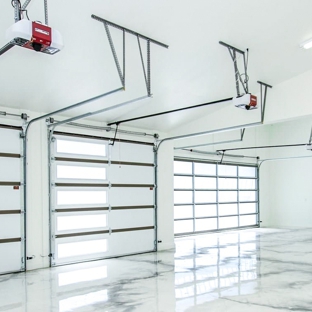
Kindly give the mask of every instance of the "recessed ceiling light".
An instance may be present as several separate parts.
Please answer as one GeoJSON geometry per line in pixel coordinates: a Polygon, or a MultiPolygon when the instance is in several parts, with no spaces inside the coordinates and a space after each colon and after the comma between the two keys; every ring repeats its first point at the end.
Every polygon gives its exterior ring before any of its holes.
{"type": "Polygon", "coordinates": [[[300,47],[305,49],[309,49],[312,48],[312,38],[308,40],[303,42],[303,43],[300,44],[300,47]]]}

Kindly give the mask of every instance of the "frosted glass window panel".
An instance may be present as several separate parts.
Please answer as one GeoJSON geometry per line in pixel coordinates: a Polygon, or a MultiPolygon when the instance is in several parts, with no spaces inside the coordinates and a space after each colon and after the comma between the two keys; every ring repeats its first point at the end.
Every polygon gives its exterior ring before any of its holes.
{"type": "Polygon", "coordinates": [[[238,205],[236,204],[220,204],[219,207],[219,215],[222,216],[229,215],[233,215],[238,214],[238,205]]]}
{"type": "Polygon", "coordinates": [[[246,201],[256,201],[256,191],[240,191],[239,194],[239,200],[243,202],[246,201]]]}
{"type": "Polygon", "coordinates": [[[250,167],[240,166],[239,168],[238,166],[239,172],[239,176],[242,177],[256,177],[256,168],[254,167],[250,167]]]}
{"type": "Polygon", "coordinates": [[[187,206],[175,206],[174,209],[174,219],[180,219],[189,218],[193,218],[193,206],[189,205],[187,206]]]}
{"type": "Polygon", "coordinates": [[[65,258],[92,254],[103,253],[107,251],[107,240],[105,239],[96,239],[98,240],[93,240],[77,242],[64,243],[60,243],[59,242],[57,252],[58,250],[58,258],[65,258]]]}
{"type": "Polygon", "coordinates": [[[244,216],[240,216],[240,226],[247,226],[256,225],[257,223],[257,216],[255,215],[248,215],[244,216]]]}
{"type": "Polygon", "coordinates": [[[238,227],[238,217],[234,216],[236,217],[223,217],[219,218],[219,227],[220,229],[227,228],[231,228],[238,227]]]}
{"type": "Polygon", "coordinates": [[[94,180],[106,180],[106,168],[102,167],[86,166],[82,166],[62,165],[57,165],[57,178],[60,179],[80,179],[89,180],[87,179],[94,180]]]}
{"type": "Polygon", "coordinates": [[[58,216],[57,219],[57,231],[63,231],[74,230],[83,229],[102,228],[107,227],[107,215],[105,214],[94,214],[92,215],[86,215],[64,216],[58,216]]]}
{"type": "Polygon", "coordinates": [[[87,142],[68,140],[61,139],[57,139],[56,144],[56,152],[58,153],[73,154],[83,155],[98,156],[106,157],[106,144],[102,143],[97,143],[87,142]]]}
{"type": "Polygon", "coordinates": [[[256,189],[256,180],[254,179],[239,179],[239,189],[256,189]]]}
{"type": "Polygon", "coordinates": [[[255,203],[241,203],[239,206],[240,214],[256,213],[257,211],[257,204],[255,203]]]}
{"type": "Polygon", "coordinates": [[[200,177],[195,177],[195,189],[216,189],[216,178],[200,177]]]}
{"type": "Polygon", "coordinates": [[[231,202],[237,202],[237,191],[219,191],[219,201],[220,203],[231,202]]]}
{"type": "Polygon", "coordinates": [[[183,220],[179,221],[174,221],[174,232],[175,234],[184,233],[188,233],[193,232],[193,220],[183,220]]]}
{"type": "Polygon", "coordinates": [[[215,203],[216,201],[216,191],[195,191],[195,203],[215,203]]]}
{"type": "Polygon", "coordinates": [[[216,175],[216,165],[214,164],[196,163],[194,163],[194,173],[197,175],[216,175]]]}
{"type": "Polygon", "coordinates": [[[216,216],[217,214],[217,210],[216,205],[196,205],[195,208],[195,217],[209,217],[216,216]]]}
{"type": "Polygon", "coordinates": [[[188,204],[193,202],[193,192],[191,191],[174,191],[174,203],[177,204],[188,204]]]}
{"type": "Polygon", "coordinates": [[[237,189],[237,179],[227,178],[219,178],[218,181],[218,185],[219,189],[237,189]]]}
{"type": "Polygon", "coordinates": [[[174,173],[177,174],[192,174],[192,162],[188,162],[174,161],[174,173]]]}
{"type": "Polygon", "coordinates": [[[221,176],[237,176],[237,166],[223,165],[218,165],[218,175],[221,176]]]}
{"type": "Polygon", "coordinates": [[[102,204],[106,204],[107,202],[107,192],[105,191],[92,191],[80,190],[75,191],[71,190],[72,191],[62,190],[58,190],[56,191],[57,195],[57,205],[87,205],[102,204]]]}
{"type": "Polygon", "coordinates": [[[217,228],[217,219],[215,218],[210,218],[208,219],[196,219],[195,222],[195,231],[201,231],[216,230],[217,228]]]}
{"type": "Polygon", "coordinates": [[[193,185],[192,181],[192,177],[176,176],[174,178],[174,188],[177,189],[192,189],[193,185]]]}

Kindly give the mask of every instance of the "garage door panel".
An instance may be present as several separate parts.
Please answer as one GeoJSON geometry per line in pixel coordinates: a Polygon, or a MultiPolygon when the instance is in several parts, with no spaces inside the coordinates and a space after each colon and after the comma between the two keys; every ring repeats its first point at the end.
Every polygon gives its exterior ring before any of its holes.
{"type": "Polygon", "coordinates": [[[22,260],[24,249],[23,231],[24,227],[23,201],[22,172],[22,158],[19,156],[22,155],[22,142],[20,136],[21,131],[18,127],[6,128],[0,124],[0,274],[10,273],[24,270],[25,264],[22,260]]]}
{"type": "Polygon", "coordinates": [[[20,167],[21,162],[20,158],[19,158],[0,157],[0,181],[8,181],[19,182],[21,179],[21,165],[20,167]]]}
{"type": "Polygon", "coordinates": [[[101,258],[107,257],[107,251],[109,247],[108,240],[108,233],[103,235],[91,235],[85,236],[64,238],[60,238],[55,240],[55,252],[53,261],[58,264],[62,264],[76,262],[101,258]]]}
{"type": "Polygon", "coordinates": [[[149,229],[151,230],[136,231],[116,233],[113,233],[109,239],[109,255],[123,255],[132,254],[150,251],[153,251],[155,246],[154,241],[155,229],[149,229]]]}
{"type": "Polygon", "coordinates": [[[124,206],[147,205],[153,205],[154,203],[154,191],[147,187],[141,188],[133,188],[135,187],[124,188],[114,187],[110,189],[109,196],[109,202],[112,207],[115,206],[124,206]]]}
{"type": "Polygon", "coordinates": [[[21,208],[21,187],[18,188],[20,189],[16,189],[15,190],[13,186],[0,186],[0,199],[1,197],[0,204],[0,211],[7,210],[20,210],[21,208]]]}
{"type": "Polygon", "coordinates": [[[20,131],[13,130],[9,129],[0,129],[0,139],[1,153],[5,153],[20,154],[21,152],[21,146],[20,131]]]}
{"type": "Polygon", "coordinates": [[[107,153],[103,153],[102,148],[96,144],[103,145],[103,140],[91,139],[75,137],[68,140],[75,143],[68,144],[63,142],[58,146],[52,142],[52,158],[56,157],[51,169],[51,183],[52,200],[51,204],[52,224],[52,264],[57,265],[144,252],[154,250],[155,231],[154,200],[154,159],[153,146],[149,145],[116,141],[114,146],[108,146],[106,140],[104,144],[107,148],[107,153]],[[85,146],[92,142],[95,153],[85,153],[85,146]]]}
{"type": "Polygon", "coordinates": [[[126,143],[115,141],[114,146],[109,145],[110,151],[110,160],[115,161],[141,162],[142,163],[154,163],[154,159],[153,146],[149,145],[142,145],[138,144],[126,143]]]}
{"type": "Polygon", "coordinates": [[[1,243],[0,246],[0,256],[1,254],[0,263],[0,273],[14,272],[22,270],[21,269],[21,260],[22,256],[21,251],[21,242],[16,242],[12,243],[1,243]]]}
{"type": "Polygon", "coordinates": [[[114,184],[114,183],[127,184],[154,184],[154,167],[143,166],[115,165],[111,165],[108,169],[108,177],[110,182],[114,184]]]}
{"type": "Polygon", "coordinates": [[[0,239],[16,238],[21,237],[21,215],[17,214],[9,214],[1,215],[0,213],[0,239]]]}
{"type": "Polygon", "coordinates": [[[122,209],[120,210],[112,210],[109,214],[109,224],[112,229],[131,228],[139,227],[154,226],[154,209],[122,209]]]}

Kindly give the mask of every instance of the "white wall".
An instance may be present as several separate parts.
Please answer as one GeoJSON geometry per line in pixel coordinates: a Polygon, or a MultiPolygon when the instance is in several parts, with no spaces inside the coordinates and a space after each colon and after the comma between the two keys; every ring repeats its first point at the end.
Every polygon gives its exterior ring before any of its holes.
{"type": "MultiPolygon", "coordinates": [[[[307,150],[305,146],[293,147],[270,149],[269,158],[286,158],[288,159],[265,162],[260,166],[260,177],[262,185],[270,199],[261,197],[264,201],[261,204],[263,226],[289,228],[294,228],[311,227],[312,221],[312,182],[311,178],[312,166],[312,152],[307,150]],[[300,157],[290,159],[292,157],[300,157]]],[[[295,144],[308,143],[312,124],[312,117],[305,117],[290,121],[276,124],[270,126],[270,130],[269,145],[295,144]]]]}

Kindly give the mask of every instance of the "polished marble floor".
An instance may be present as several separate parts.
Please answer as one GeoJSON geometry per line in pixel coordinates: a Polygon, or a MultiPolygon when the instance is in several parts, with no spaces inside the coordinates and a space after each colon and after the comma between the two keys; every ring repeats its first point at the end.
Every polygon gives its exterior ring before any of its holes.
{"type": "Polygon", "coordinates": [[[89,311],[119,312],[138,311],[146,312],[167,311],[251,312],[288,311],[312,311],[312,229],[294,230],[268,229],[250,229],[239,231],[195,236],[176,239],[176,250],[105,260],[9,275],[0,276],[0,311],[46,312],[89,311]]]}

